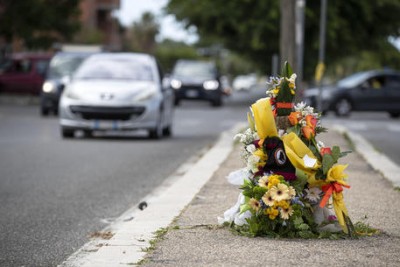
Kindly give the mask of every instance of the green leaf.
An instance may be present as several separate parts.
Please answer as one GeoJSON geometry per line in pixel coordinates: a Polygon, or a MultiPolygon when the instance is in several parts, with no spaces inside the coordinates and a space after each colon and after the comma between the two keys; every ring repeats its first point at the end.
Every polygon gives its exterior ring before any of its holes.
{"type": "Polygon", "coordinates": [[[251,208],[249,204],[245,203],[246,204],[242,204],[240,207],[240,213],[243,213],[249,210],[251,210],[251,208]]]}
{"type": "Polygon", "coordinates": [[[333,166],[335,162],[332,156],[328,154],[325,154],[323,157],[322,162],[323,174],[325,174],[326,175],[329,170],[333,166]]]}
{"type": "Polygon", "coordinates": [[[250,112],[248,112],[247,115],[247,117],[250,129],[253,131],[255,131],[255,124],[254,119],[250,112]]]}
{"type": "Polygon", "coordinates": [[[308,230],[310,228],[307,224],[303,223],[301,224],[297,227],[296,228],[303,231],[304,230],[308,230]]]}
{"type": "Polygon", "coordinates": [[[332,149],[332,156],[335,163],[336,163],[340,156],[340,148],[337,146],[333,146],[332,149]]]}
{"type": "Polygon", "coordinates": [[[302,218],[300,217],[296,217],[298,218],[295,218],[293,222],[296,228],[302,224],[304,222],[302,218]]]}
{"type": "Polygon", "coordinates": [[[290,78],[290,77],[293,73],[293,71],[290,65],[287,61],[285,61],[282,71],[282,77],[285,77],[290,78]]]}
{"type": "Polygon", "coordinates": [[[256,199],[261,199],[263,195],[267,192],[267,189],[259,186],[255,186],[253,189],[253,197],[256,199]]]}
{"type": "Polygon", "coordinates": [[[308,180],[308,177],[306,173],[300,169],[296,169],[296,179],[290,183],[298,193],[302,192],[304,187],[306,184],[308,180]]]}

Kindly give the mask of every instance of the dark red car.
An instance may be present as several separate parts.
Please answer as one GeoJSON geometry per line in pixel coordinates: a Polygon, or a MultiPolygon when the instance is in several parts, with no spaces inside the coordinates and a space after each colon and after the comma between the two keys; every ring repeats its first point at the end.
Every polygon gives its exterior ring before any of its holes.
{"type": "Polygon", "coordinates": [[[23,94],[30,94],[39,95],[45,76],[46,71],[50,60],[53,54],[45,53],[17,53],[10,56],[12,57],[1,64],[0,71],[0,93],[23,94]]]}

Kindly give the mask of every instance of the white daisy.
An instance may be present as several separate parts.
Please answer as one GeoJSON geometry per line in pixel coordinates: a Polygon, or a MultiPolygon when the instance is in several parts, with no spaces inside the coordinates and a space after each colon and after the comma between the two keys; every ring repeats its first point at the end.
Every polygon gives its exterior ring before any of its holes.
{"type": "Polygon", "coordinates": [[[322,194],[322,190],[317,187],[312,187],[310,188],[305,190],[306,193],[305,198],[313,202],[318,202],[320,198],[321,192],[322,194]]]}

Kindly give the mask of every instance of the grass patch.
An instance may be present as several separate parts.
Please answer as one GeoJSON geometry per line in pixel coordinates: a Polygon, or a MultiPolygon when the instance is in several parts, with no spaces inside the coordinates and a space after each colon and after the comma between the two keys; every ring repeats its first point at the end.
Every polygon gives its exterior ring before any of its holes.
{"type": "Polygon", "coordinates": [[[359,221],[354,224],[354,226],[355,230],[358,236],[370,236],[377,235],[381,233],[380,230],[377,229],[370,226],[370,225],[360,221],[359,221]]]}

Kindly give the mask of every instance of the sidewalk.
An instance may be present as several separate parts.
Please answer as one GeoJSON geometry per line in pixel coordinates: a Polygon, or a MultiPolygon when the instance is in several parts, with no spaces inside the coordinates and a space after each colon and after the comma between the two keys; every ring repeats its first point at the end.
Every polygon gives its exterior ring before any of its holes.
{"type": "MultiPolygon", "coordinates": [[[[314,240],[252,238],[236,235],[227,228],[217,226],[217,217],[236,202],[239,191],[236,187],[228,183],[225,178],[231,171],[244,167],[239,155],[239,146],[235,146],[233,150],[225,161],[182,213],[170,226],[165,233],[156,238],[145,259],[140,262],[139,266],[292,266],[400,266],[400,192],[394,189],[392,184],[371,168],[359,154],[354,152],[342,159],[342,163],[349,163],[348,170],[350,189],[345,190],[345,201],[353,222],[361,221],[381,230],[382,234],[371,237],[366,237],[355,240],[314,240]]],[[[345,138],[336,131],[331,131],[319,137],[327,145],[338,145],[344,150],[351,150],[345,138]]]]}

